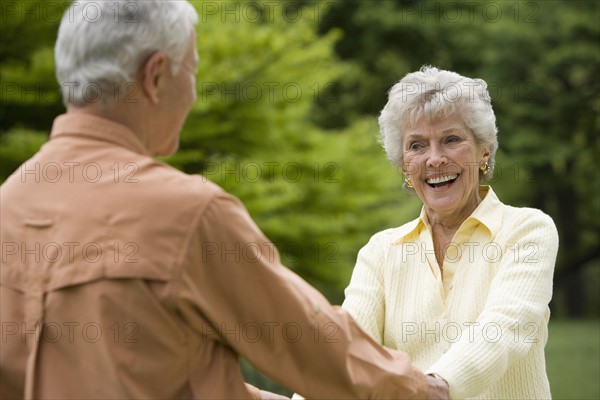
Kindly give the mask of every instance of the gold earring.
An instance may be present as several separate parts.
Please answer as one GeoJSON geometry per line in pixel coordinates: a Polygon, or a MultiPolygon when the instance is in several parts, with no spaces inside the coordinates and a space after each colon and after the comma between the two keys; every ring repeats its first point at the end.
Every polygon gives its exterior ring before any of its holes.
{"type": "Polygon", "coordinates": [[[412,182],[409,178],[405,178],[405,183],[407,187],[412,188],[413,188],[413,186],[412,182]]]}
{"type": "Polygon", "coordinates": [[[480,169],[484,176],[488,174],[491,169],[488,163],[489,162],[485,162],[484,164],[480,166],[480,169]]]}

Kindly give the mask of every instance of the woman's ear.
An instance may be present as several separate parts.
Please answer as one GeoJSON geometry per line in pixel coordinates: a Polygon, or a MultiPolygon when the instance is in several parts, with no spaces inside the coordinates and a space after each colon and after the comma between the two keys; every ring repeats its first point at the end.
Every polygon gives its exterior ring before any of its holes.
{"type": "Polygon", "coordinates": [[[486,147],[484,147],[483,150],[482,158],[481,159],[484,163],[488,161],[491,153],[489,149],[486,147]]]}
{"type": "Polygon", "coordinates": [[[162,78],[167,69],[167,60],[165,55],[160,52],[156,52],[147,60],[143,67],[141,81],[142,87],[142,91],[152,104],[158,104],[160,99],[159,92],[159,85],[162,78]]]}

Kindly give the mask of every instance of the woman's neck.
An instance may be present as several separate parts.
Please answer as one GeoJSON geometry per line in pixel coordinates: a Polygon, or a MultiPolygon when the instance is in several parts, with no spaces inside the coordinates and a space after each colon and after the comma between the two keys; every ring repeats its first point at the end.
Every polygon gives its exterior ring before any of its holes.
{"type": "Polygon", "coordinates": [[[443,267],[443,261],[445,257],[445,250],[453,240],[454,236],[462,224],[473,212],[482,201],[478,190],[461,209],[446,213],[440,213],[426,207],[425,210],[430,227],[432,231],[432,236],[436,258],[441,270],[443,267]]]}

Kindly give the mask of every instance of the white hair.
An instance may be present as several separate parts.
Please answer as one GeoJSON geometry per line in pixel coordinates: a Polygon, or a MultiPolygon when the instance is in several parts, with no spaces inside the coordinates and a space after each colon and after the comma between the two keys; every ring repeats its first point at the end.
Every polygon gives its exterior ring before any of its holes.
{"type": "Polygon", "coordinates": [[[56,75],[62,91],[64,104],[82,105],[121,94],[135,82],[139,68],[153,53],[162,52],[171,61],[171,73],[177,74],[186,51],[194,27],[198,20],[197,12],[189,2],[177,0],[121,0],[99,1],[79,0],[71,3],[61,20],[55,50],[56,75]]]}
{"type": "Polygon", "coordinates": [[[487,175],[480,173],[480,180],[488,179],[492,177],[496,151],[498,147],[496,120],[491,104],[486,82],[480,79],[473,79],[465,77],[451,71],[441,70],[435,67],[423,66],[419,71],[408,74],[392,87],[389,92],[388,100],[379,117],[380,139],[388,158],[394,166],[402,167],[403,161],[403,141],[405,133],[409,130],[414,128],[423,117],[429,122],[455,114],[459,116],[473,134],[477,142],[482,145],[490,151],[488,163],[491,169],[487,175]]]}

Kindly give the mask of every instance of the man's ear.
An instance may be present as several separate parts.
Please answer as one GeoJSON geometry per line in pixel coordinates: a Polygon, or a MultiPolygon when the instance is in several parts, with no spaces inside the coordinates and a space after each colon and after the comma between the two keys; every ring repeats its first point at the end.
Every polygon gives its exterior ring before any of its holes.
{"type": "Polygon", "coordinates": [[[167,70],[167,60],[165,55],[160,52],[156,52],[145,63],[142,70],[141,83],[143,92],[152,104],[158,104],[160,99],[159,96],[159,84],[164,74],[167,70]]]}

